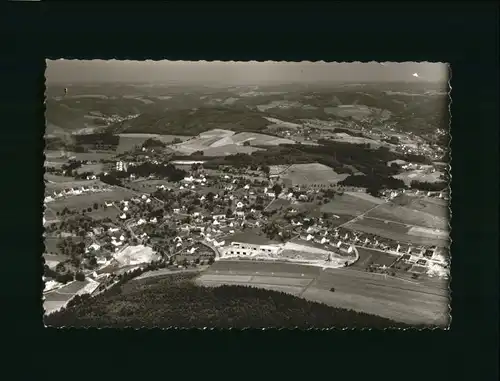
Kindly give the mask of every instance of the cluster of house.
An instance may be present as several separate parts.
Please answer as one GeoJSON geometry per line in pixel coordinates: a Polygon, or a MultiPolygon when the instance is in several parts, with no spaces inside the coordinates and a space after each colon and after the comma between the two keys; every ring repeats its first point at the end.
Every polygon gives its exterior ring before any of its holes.
{"type": "Polygon", "coordinates": [[[184,178],[180,183],[179,188],[180,190],[189,189],[194,190],[196,189],[196,185],[207,186],[209,185],[209,181],[207,179],[204,174],[200,174],[196,177],[195,177],[191,175],[184,178]]]}
{"type": "MultiPolygon", "coordinates": [[[[318,244],[325,245],[341,250],[348,251],[350,246],[352,245],[383,250],[392,254],[403,255],[402,259],[411,262],[418,262],[418,264],[424,265],[429,261],[441,263],[440,250],[435,246],[428,247],[422,246],[413,246],[408,244],[395,242],[388,240],[384,242],[379,242],[379,237],[364,233],[341,228],[337,228],[332,231],[328,231],[327,228],[323,227],[321,223],[317,225],[309,226],[306,230],[301,232],[299,236],[301,240],[314,242],[318,244]]],[[[299,221],[295,226],[303,226],[299,221]]]]}
{"type": "Polygon", "coordinates": [[[404,189],[402,190],[395,190],[387,189],[382,191],[381,192],[381,197],[387,200],[392,199],[402,194],[410,196],[423,196],[442,199],[445,200],[449,200],[449,190],[437,191],[431,191],[409,190],[404,189]]]}
{"type": "Polygon", "coordinates": [[[52,195],[49,195],[44,198],[44,202],[47,203],[63,197],[79,195],[96,192],[102,192],[111,191],[111,187],[107,186],[90,185],[88,186],[74,187],[70,188],[66,188],[60,191],[53,191],[52,195]]]}
{"type": "MultiPolygon", "coordinates": [[[[144,194],[139,198],[134,197],[128,200],[122,200],[116,203],[112,201],[105,201],[105,207],[110,207],[115,206],[122,212],[119,216],[120,219],[123,220],[130,218],[130,215],[132,204],[137,205],[140,209],[141,205],[145,205],[150,204],[152,201],[149,196],[144,194]]],[[[151,223],[157,223],[156,219],[151,223]]]]}

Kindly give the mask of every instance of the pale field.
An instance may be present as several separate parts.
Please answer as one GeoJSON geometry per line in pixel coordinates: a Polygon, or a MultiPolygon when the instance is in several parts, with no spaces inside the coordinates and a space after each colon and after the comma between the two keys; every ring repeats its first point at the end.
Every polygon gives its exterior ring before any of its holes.
{"type": "Polygon", "coordinates": [[[448,224],[447,218],[439,217],[435,215],[417,210],[410,209],[406,207],[400,206],[393,203],[386,203],[367,213],[367,217],[371,217],[379,219],[397,222],[404,224],[445,230],[448,224]]]}
{"type": "Polygon", "coordinates": [[[405,184],[409,186],[413,180],[424,182],[432,183],[444,181],[439,177],[445,173],[438,171],[431,173],[427,173],[422,170],[413,170],[411,171],[404,172],[397,175],[393,176],[394,178],[402,180],[405,184]]]}
{"type": "Polygon", "coordinates": [[[345,179],[349,174],[338,174],[330,167],[317,163],[311,163],[307,164],[295,164],[289,167],[279,174],[279,168],[273,168],[273,173],[278,173],[281,178],[291,180],[294,185],[301,185],[322,184],[329,183],[334,184],[345,179]]]}
{"type": "Polygon", "coordinates": [[[424,212],[447,220],[449,215],[449,202],[445,200],[436,198],[401,195],[392,200],[396,204],[414,210],[424,212]]]}
{"type": "Polygon", "coordinates": [[[321,212],[330,212],[328,213],[347,215],[355,216],[359,215],[376,206],[379,201],[375,202],[371,199],[356,196],[352,194],[345,193],[341,195],[335,195],[333,200],[321,206],[321,212]]]}
{"type": "Polygon", "coordinates": [[[105,202],[126,200],[135,195],[132,191],[120,188],[116,188],[110,191],[104,192],[89,193],[61,198],[54,201],[49,204],[51,209],[55,211],[60,211],[66,207],[69,209],[80,208],[78,209],[92,207],[94,203],[103,204],[105,202]]]}

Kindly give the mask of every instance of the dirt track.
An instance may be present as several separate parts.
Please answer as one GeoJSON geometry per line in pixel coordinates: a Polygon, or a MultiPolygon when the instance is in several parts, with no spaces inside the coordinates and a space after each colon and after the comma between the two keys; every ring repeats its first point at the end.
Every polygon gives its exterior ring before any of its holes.
{"type": "Polygon", "coordinates": [[[424,324],[444,326],[448,324],[448,288],[444,282],[435,282],[433,286],[393,278],[371,273],[349,269],[328,269],[324,270],[316,267],[282,263],[242,262],[232,261],[219,261],[197,279],[197,283],[209,286],[214,286],[224,284],[241,284],[287,292],[311,300],[321,302],[333,306],[361,311],[412,324],[424,324]],[[331,287],[335,287],[335,292],[329,292],[331,287]]]}

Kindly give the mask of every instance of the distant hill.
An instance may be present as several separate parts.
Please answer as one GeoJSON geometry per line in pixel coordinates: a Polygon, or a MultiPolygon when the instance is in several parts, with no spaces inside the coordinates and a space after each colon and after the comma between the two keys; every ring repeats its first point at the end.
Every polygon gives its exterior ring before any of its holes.
{"type": "Polygon", "coordinates": [[[420,134],[431,134],[438,128],[446,130],[448,126],[448,98],[445,87],[441,85],[416,83],[398,83],[394,84],[378,84],[334,86],[318,85],[285,85],[261,86],[250,88],[211,88],[203,87],[114,85],[74,86],[69,88],[68,95],[64,97],[64,88],[51,88],[47,89],[46,114],[47,134],[60,134],[66,131],[72,132],[88,128],[109,126],[112,133],[144,133],[186,135],[193,136],[216,127],[236,131],[262,132],[269,123],[263,118],[272,117],[287,122],[296,122],[301,119],[335,120],[342,116],[331,114],[332,107],[352,105],[366,106],[382,115],[390,115],[388,122],[395,122],[400,129],[420,134]],[[124,121],[119,120],[132,115],[139,115],[135,119],[124,121]]]}
{"type": "Polygon", "coordinates": [[[243,131],[251,131],[256,132],[264,130],[270,123],[265,119],[263,114],[244,108],[205,107],[193,110],[167,110],[160,112],[146,112],[134,119],[114,124],[110,127],[114,133],[152,133],[176,135],[186,135],[195,136],[203,132],[213,129],[228,129],[236,132],[243,131]]]}

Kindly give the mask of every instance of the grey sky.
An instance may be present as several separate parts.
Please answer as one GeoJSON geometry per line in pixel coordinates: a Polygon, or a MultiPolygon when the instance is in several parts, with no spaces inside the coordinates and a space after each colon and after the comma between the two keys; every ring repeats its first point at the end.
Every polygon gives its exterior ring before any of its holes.
{"type": "Polygon", "coordinates": [[[169,82],[237,84],[263,84],[267,82],[295,82],[342,81],[348,82],[391,81],[424,81],[441,82],[447,79],[447,64],[437,63],[360,63],[290,62],[210,62],[198,61],[194,62],[184,61],[120,61],[112,60],[108,61],[98,60],[87,61],[79,60],[47,60],[46,78],[48,83],[105,82],[169,82]],[[418,72],[419,78],[412,75],[418,72]]]}

